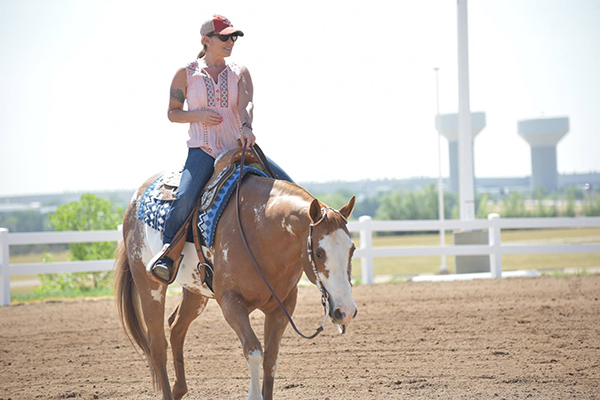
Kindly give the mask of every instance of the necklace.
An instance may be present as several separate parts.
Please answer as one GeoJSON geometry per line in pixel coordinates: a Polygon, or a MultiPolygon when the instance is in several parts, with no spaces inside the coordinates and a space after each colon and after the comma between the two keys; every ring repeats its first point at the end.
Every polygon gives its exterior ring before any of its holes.
{"type": "Polygon", "coordinates": [[[227,64],[223,63],[218,65],[212,65],[205,61],[206,66],[210,68],[216,68],[221,67],[227,64]]]}

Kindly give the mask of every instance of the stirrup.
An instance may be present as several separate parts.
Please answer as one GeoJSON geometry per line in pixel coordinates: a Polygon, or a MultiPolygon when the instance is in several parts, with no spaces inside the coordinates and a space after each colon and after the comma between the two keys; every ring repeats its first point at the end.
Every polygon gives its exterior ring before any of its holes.
{"type": "Polygon", "coordinates": [[[171,269],[173,265],[173,261],[165,255],[152,267],[152,272],[155,277],[157,277],[166,282],[170,280],[172,273],[171,269]]]}
{"type": "Polygon", "coordinates": [[[196,268],[200,275],[201,283],[206,285],[210,291],[214,294],[213,283],[214,270],[212,265],[206,261],[204,262],[199,262],[196,268]]]}
{"type": "Polygon", "coordinates": [[[181,253],[178,258],[174,260],[169,253],[170,248],[170,244],[165,244],[161,250],[153,257],[146,267],[146,271],[149,278],[155,282],[166,286],[172,283],[175,279],[177,275],[183,256],[181,253]],[[158,262],[165,257],[172,259],[172,265],[169,269],[170,273],[170,278],[166,280],[155,273],[155,267],[158,262]]]}

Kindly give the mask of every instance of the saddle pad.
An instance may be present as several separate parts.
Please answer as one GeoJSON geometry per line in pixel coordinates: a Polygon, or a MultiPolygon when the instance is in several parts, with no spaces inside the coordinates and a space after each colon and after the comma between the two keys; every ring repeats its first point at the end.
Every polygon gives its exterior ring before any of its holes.
{"type": "MultiPolygon", "coordinates": [[[[214,238],[218,222],[225,207],[233,191],[236,187],[239,177],[240,166],[237,166],[234,172],[221,187],[212,204],[208,210],[199,213],[199,219],[197,223],[203,238],[205,246],[212,247],[214,243],[214,238]]],[[[244,177],[249,172],[257,176],[268,177],[264,172],[257,168],[249,166],[245,166],[243,170],[244,177]]]]}
{"type": "MultiPolygon", "coordinates": [[[[236,185],[239,178],[239,166],[237,166],[235,171],[225,183],[221,187],[211,207],[207,210],[200,213],[197,223],[205,246],[212,247],[218,221],[236,185]]],[[[142,196],[138,213],[138,219],[153,229],[163,232],[165,223],[170,214],[173,201],[158,200],[156,191],[161,188],[163,175],[150,184],[142,196]]],[[[266,177],[264,172],[256,168],[249,166],[244,166],[244,176],[248,173],[255,175],[266,177]]]]}
{"type": "Polygon", "coordinates": [[[172,201],[159,200],[157,197],[159,197],[157,193],[162,185],[163,176],[160,176],[150,184],[142,196],[138,212],[138,220],[144,223],[153,229],[163,232],[164,230],[164,224],[171,209],[172,201]]]}

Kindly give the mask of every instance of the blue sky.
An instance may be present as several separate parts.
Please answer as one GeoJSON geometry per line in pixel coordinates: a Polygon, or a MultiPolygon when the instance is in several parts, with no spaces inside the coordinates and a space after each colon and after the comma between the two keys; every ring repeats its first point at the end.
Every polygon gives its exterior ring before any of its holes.
{"type": "MultiPolygon", "coordinates": [[[[27,0],[0,0],[0,139],[0,196],[83,190],[134,189],[155,172],[180,168],[186,155],[187,126],[168,122],[166,115],[170,82],[176,70],[195,58],[200,48],[199,25],[214,12],[225,15],[247,34],[237,42],[231,60],[249,67],[255,86],[255,130],[260,146],[299,182],[438,176],[434,66],[439,67],[441,113],[454,113],[458,110],[456,0],[388,1],[253,1],[203,2],[199,1],[27,0]]],[[[470,0],[469,5],[469,37],[471,110],[486,112],[487,125],[475,141],[475,175],[482,177],[530,175],[530,148],[517,134],[517,120],[568,115],[571,131],[557,146],[559,173],[600,171],[600,2],[592,0],[470,0]]],[[[443,141],[443,172],[448,174],[447,143],[443,141]]]]}

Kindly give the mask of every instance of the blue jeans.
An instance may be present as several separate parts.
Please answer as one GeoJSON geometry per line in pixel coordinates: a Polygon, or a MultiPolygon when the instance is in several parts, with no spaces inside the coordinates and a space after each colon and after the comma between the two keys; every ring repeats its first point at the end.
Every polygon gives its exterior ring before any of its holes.
{"type": "MultiPolygon", "coordinates": [[[[208,182],[213,174],[214,170],[214,163],[215,159],[199,148],[190,148],[188,152],[188,156],[184,167],[177,195],[172,205],[170,213],[165,223],[165,228],[163,234],[163,244],[171,243],[174,237],[183,225],[193,209],[202,190],[208,182]]],[[[293,182],[289,175],[284,171],[274,162],[268,157],[271,168],[278,178],[286,181],[293,182]]]]}

